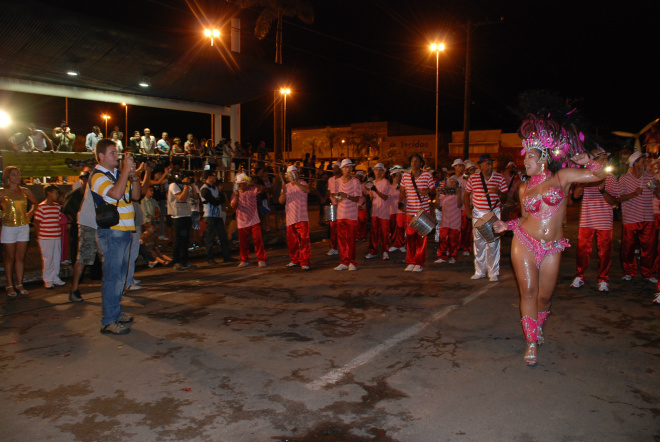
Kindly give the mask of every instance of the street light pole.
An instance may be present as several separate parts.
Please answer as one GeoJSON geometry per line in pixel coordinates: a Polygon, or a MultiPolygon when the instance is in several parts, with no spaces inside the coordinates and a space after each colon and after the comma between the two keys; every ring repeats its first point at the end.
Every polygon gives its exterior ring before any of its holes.
{"type": "Polygon", "coordinates": [[[280,92],[284,97],[283,106],[283,158],[287,158],[287,153],[286,132],[286,105],[287,95],[291,93],[291,90],[288,88],[282,88],[281,87],[280,92]]]}
{"type": "Polygon", "coordinates": [[[126,138],[124,139],[128,139],[128,104],[126,103],[122,103],[122,104],[125,108],[125,136],[126,138]]]}
{"type": "Polygon", "coordinates": [[[108,138],[107,129],[108,123],[108,119],[112,118],[108,115],[104,115],[102,116],[105,121],[105,137],[108,138]]]}
{"type": "Polygon", "coordinates": [[[438,170],[439,144],[439,52],[444,51],[445,47],[444,43],[433,43],[430,47],[432,51],[435,51],[436,55],[436,83],[435,106],[436,111],[435,122],[435,169],[438,170]]]}

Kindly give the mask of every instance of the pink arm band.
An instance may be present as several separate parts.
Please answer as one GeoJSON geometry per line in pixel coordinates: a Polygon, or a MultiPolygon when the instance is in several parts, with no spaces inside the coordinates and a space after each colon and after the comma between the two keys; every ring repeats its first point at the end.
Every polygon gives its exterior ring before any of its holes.
{"type": "Polygon", "coordinates": [[[507,230],[514,230],[515,228],[515,227],[519,226],[520,222],[520,220],[518,217],[517,219],[511,220],[507,222],[507,230]]]}

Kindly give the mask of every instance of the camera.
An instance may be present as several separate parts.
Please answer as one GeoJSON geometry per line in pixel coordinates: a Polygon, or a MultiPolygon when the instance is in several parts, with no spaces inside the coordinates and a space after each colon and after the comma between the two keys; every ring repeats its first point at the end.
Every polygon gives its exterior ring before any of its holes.
{"type": "Polygon", "coordinates": [[[136,164],[139,163],[146,163],[149,168],[156,170],[158,166],[167,166],[169,163],[169,157],[165,156],[152,155],[138,154],[132,154],[134,160],[136,164]]]}
{"type": "Polygon", "coordinates": [[[174,171],[168,181],[171,183],[175,183],[180,186],[190,184],[194,181],[195,175],[194,171],[184,170],[180,170],[178,171],[174,171]]]}

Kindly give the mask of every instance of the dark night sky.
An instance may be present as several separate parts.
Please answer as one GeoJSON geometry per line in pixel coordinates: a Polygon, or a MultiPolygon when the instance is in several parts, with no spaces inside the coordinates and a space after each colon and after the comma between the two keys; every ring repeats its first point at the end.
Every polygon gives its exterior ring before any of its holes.
{"type": "MultiPolygon", "coordinates": [[[[579,100],[586,117],[604,133],[614,130],[636,131],[660,115],[660,87],[657,80],[660,69],[660,3],[629,1],[610,6],[603,2],[571,1],[540,2],[509,0],[389,1],[382,0],[314,0],[316,22],[308,26],[291,17],[284,24],[283,64],[290,72],[292,93],[287,102],[287,127],[323,126],[356,122],[390,120],[433,130],[435,122],[435,56],[429,52],[428,43],[437,39],[446,41],[447,50],[440,55],[440,128],[443,132],[462,130],[465,53],[465,22],[487,23],[471,33],[472,85],[472,128],[515,130],[520,122],[508,109],[516,106],[518,93],[527,89],[548,89],[579,100]]],[[[72,9],[152,30],[156,38],[159,32],[196,32],[197,16],[226,17],[236,14],[241,19],[243,52],[274,61],[274,29],[264,41],[257,41],[251,34],[256,12],[241,10],[222,0],[200,0],[194,4],[171,0],[116,1],[100,7],[98,2],[54,1],[64,11],[72,9]]],[[[210,118],[205,115],[134,108],[129,115],[129,128],[151,126],[156,133],[165,130],[180,137],[190,130],[204,136],[210,134],[210,118]]],[[[272,93],[243,106],[243,140],[272,139],[272,93]]],[[[64,99],[24,100],[23,117],[51,127],[61,119],[64,99]]],[[[80,135],[95,121],[83,114],[98,115],[108,108],[123,128],[122,106],[72,101],[70,112],[80,123],[80,135]]]]}

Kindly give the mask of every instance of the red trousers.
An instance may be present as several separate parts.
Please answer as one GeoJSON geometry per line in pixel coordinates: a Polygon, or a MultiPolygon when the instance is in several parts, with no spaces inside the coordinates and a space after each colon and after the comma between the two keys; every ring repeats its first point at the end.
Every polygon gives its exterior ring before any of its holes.
{"type": "Polygon", "coordinates": [[[340,263],[348,266],[350,264],[357,265],[355,260],[356,252],[356,234],[358,226],[358,220],[340,219],[337,222],[337,236],[339,251],[340,263]]]}
{"type": "Polygon", "coordinates": [[[648,278],[653,277],[657,271],[655,259],[657,254],[657,230],[655,222],[647,221],[648,222],[630,223],[623,224],[623,231],[621,249],[621,261],[625,275],[636,276],[638,271],[634,252],[638,247],[641,252],[641,272],[643,277],[648,278]]]}
{"type": "Polygon", "coordinates": [[[456,256],[458,248],[460,235],[460,230],[456,229],[451,229],[447,227],[441,227],[439,230],[439,242],[437,252],[437,257],[442,259],[446,259],[447,255],[451,258],[456,259],[456,256]]]}
{"type": "Polygon", "coordinates": [[[372,216],[371,221],[371,228],[369,248],[369,254],[376,255],[379,243],[381,245],[383,252],[388,252],[389,248],[389,236],[390,220],[379,218],[372,216]]]}
{"type": "Polygon", "coordinates": [[[288,225],[286,229],[287,243],[289,254],[292,262],[304,266],[310,266],[311,254],[311,246],[309,232],[309,221],[302,221],[295,224],[288,225]]]}
{"type": "Polygon", "coordinates": [[[406,264],[419,265],[424,268],[426,253],[428,235],[423,237],[412,227],[409,224],[414,217],[414,215],[406,215],[406,244],[407,248],[406,253],[406,264]]]}
{"type": "Polygon", "coordinates": [[[249,249],[250,235],[253,238],[255,251],[258,261],[266,261],[267,257],[264,246],[261,231],[261,223],[256,224],[245,228],[239,228],[238,230],[240,257],[241,262],[249,262],[249,249]]]}
{"type": "Polygon", "coordinates": [[[364,209],[358,209],[358,224],[356,236],[356,240],[362,240],[366,239],[367,229],[367,223],[368,213],[366,208],[364,209]]]}
{"type": "Polygon", "coordinates": [[[391,242],[392,246],[398,249],[402,248],[405,244],[405,237],[406,217],[406,213],[398,213],[390,215],[390,230],[392,234],[391,238],[391,242]]]}
{"type": "Polygon", "coordinates": [[[329,221],[330,231],[330,248],[335,250],[338,249],[337,236],[337,221],[329,221]]]}
{"type": "Polygon", "coordinates": [[[598,282],[609,282],[609,272],[611,265],[612,243],[613,230],[600,230],[584,227],[579,227],[578,236],[578,242],[576,252],[576,259],[577,263],[575,276],[585,280],[585,272],[588,268],[592,251],[594,235],[596,237],[597,250],[599,259],[598,274],[597,278],[598,282]]]}
{"type": "Polygon", "coordinates": [[[462,211],[461,224],[460,248],[469,252],[472,252],[473,248],[473,242],[472,221],[466,217],[466,211],[462,211]]]}

